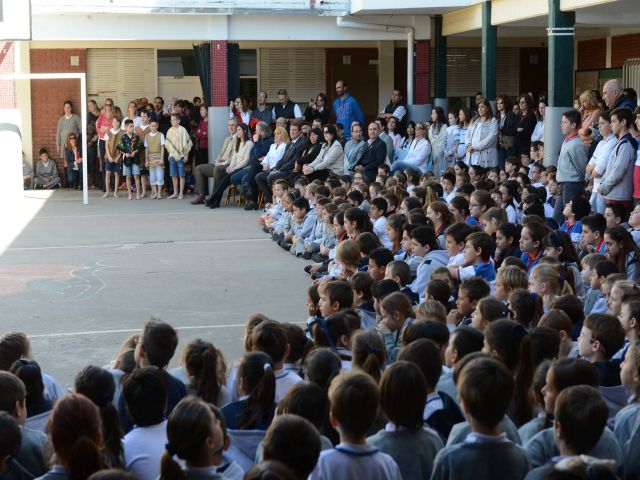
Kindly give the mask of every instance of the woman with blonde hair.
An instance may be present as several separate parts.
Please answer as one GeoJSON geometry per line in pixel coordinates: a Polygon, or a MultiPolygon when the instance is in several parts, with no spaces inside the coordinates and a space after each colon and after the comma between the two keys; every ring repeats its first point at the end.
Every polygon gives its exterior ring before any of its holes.
{"type": "Polygon", "coordinates": [[[579,99],[580,105],[579,110],[581,113],[582,118],[579,130],[578,132],[585,145],[589,146],[593,140],[593,129],[597,123],[601,112],[596,94],[593,90],[586,90],[580,95],[579,99]]]}

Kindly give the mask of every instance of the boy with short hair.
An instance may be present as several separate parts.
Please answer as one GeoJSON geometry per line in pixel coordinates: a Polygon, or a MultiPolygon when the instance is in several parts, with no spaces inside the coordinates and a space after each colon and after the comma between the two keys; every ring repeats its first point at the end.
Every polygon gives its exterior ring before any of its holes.
{"type": "Polygon", "coordinates": [[[597,389],[589,385],[575,385],[562,390],[555,401],[554,418],[554,439],[559,455],[552,458],[549,464],[535,468],[527,475],[526,480],[537,480],[545,478],[547,474],[554,471],[557,463],[569,457],[590,454],[600,439],[605,428],[608,414],[607,406],[597,389]]]}
{"type": "Polygon", "coordinates": [[[152,119],[149,125],[149,130],[144,137],[145,157],[145,168],[149,169],[151,189],[151,199],[162,199],[162,190],[164,183],[164,149],[165,139],[164,134],[158,131],[158,120],[152,119]]]}
{"type": "Polygon", "coordinates": [[[436,391],[442,371],[441,351],[438,345],[431,339],[422,338],[412,342],[401,350],[398,356],[398,361],[408,361],[416,364],[420,369],[425,377],[427,389],[427,397],[423,417],[425,424],[439,433],[445,443],[454,424],[465,421],[463,415],[454,399],[441,390],[436,391]]]}
{"type": "MultiPolygon", "coordinates": [[[[573,109],[563,112],[561,123],[562,134],[565,135],[558,158],[556,178],[561,191],[555,205],[553,217],[557,224],[561,225],[565,222],[566,208],[570,201],[581,196],[584,190],[584,183],[586,168],[588,162],[587,149],[578,133],[578,129],[581,124],[581,115],[577,110],[573,109]]],[[[583,216],[587,215],[590,209],[590,204],[589,209],[583,216]]]]}
{"type": "Polygon", "coordinates": [[[368,446],[366,442],[367,433],[378,417],[379,403],[379,390],[372,377],[362,372],[352,371],[345,373],[341,373],[332,380],[329,390],[330,407],[330,423],[339,432],[340,442],[334,449],[321,451],[316,467],[308,478],[312,480],[329,479],[356,480],[364,479],[375,480],[402,480],[399,468],[395,462],[389,455],[379,452],[377,448],[368,446]]]}
{"type": "Polygon", "coordinates": [[[508,440],[505,433],[501,433],[500,423],[511,403],[514,390],[513,376],[502,363],[490,358],[477,358],[467,363],[461,370],[458,381],[460,404],[470,424],[472,430],[463,443],[445,447],[436,458],[431,480],[450,479],[458,480],[506,478],[515,480],[524,478],[530,469],[530,461],[526,451],[508,440]]]}
{"type": "Polygon", "coordinates": [[[174,198],[183,199],[185,183],[185,164],[188,160],[189,153],[192,147],[192,142],[188,132],[181,124],[181,115],[178,113],[171,113],[171,127],[167,132],[165,143],[169,157],[170,173],[173,185],[173,193],[169,198],[174,198]]]}
{"type": "Polygon", "coordinates": [[[135,427],[125,435],[123,440],[124,452],[124,466],[126,470],[134,474],[141,480],[155,480],[160,474],[160,461],[166,450],[167,438],[166,430],[167,424],[166,416],[167,396],[166,382],[165,377],[170,375],[157,367],[150,366],[136,369],[124,381],[122,397],[126,403],[127,411],[130,415],[135,427]]]}
{"type": "Polygon", "coordinates": [[[56,164],[56,163],[50,160],[48,152],[46,148],[40,148],[39,153],[40,160],[36,165],[35,173],[33,181],[34,188],[50,189],[61,187],[61,182],[56,164]]]}
{"type": "Polygon", "coordinates": [[[589,202],[581,196],[576,196],[567,203],[561,213],[568,219],[560,225],[560,231],[566,232],[570,237],[573,243],[576,245],[580,244],[582,237],[582,219],[589,214],[591,207],[589,202]]]}
{"type": "Polygon", "coordinates": [[[136,199],[140,199],[141,188],[140,183],[140,161],[138,155],[142,143],[140,139],[134,132],[134,121],[128,118],[125,122],[125,134],[121,137],[117,147],[122,154],[123,170],[123,174],[125,178],[127,188],[128,198],[130,201],[132,199],[131,188],[131,175],[133,175],[135,180],[136,195],[136,199]]]}
{"type": "Polygon", "coordinates": [[[350,278],[349,282],[355,294],[354,299],[354,306],[356,307],[361,319],[361,329],[372,329],[376,327],[377,322],[372,289],[374,282],[373,278],[367,272],[358,272],[350,278]]]}
{"type": "Polygon", "coordinates": [[[288,356],[291,348],[288,342],[286,331],[280,323],[274,320],[265,320],[255,327],[252,332],[251,337],[252,351],[260,351],[269,355],[273,362],[274,373],[276,380],[276,386],[275,401],[278,402],[283,398],[291,387],[302,380],[295,372],[285,370],[283,366],[285,358],[288,356]]]}
{"type": "Polygon", "coordinates": [[[597,300],[602,296],[602,292],[598,289],[591,288],[591,278],[596,264],[602,261],[606,260],[606,256],[599,253],[590,253],[582,258],[581,263],[582,270],[581,273],[583,285],[587,285],[587,290],[584,299],[584,310],[585,316],[591,312],[597,300]]]}
{"type": "MultiPolygon", "coordinates": [[[[167,367],[175,352],[178,342],[178,336],[172,326],[156,318],[153,318],[145,324],[135,347],[134,356],[137,368],[153,366],[163,370],[167,367]]],[[[167,402],[166,409],[168,415],[182,398],[188,394],[185,384],[180,380],[167,373],[164,380],[167,391],[167,402]]],[[[121,395],[117,405],[120,422],[124,433],[130,432],[134,424],[128,414],[129,410],[126,408],[124,395],[121,395]]]]}
{"type": "Polygon", "coordinates": [[[478,276],[473,276],[462,281],[459,287],[458,296],[456,300],[456,307],[450,311],[447,317],[447,324],[452,326],[463,325],[471,325],[471,316],[481,298],[489,296],[491,291],[490,285],[482,278],[478,276]]]}
{"type": "Polygon", "coordinates": [[[585,320],[578,341],[579,356],[594,364],[600,375],[601,386],[612,387],[620,385],[620,361],[612,358],[615,353],[624,345],[625,333],[620,322],[615,316],[607,314],[591,314],[585,320]]]}
{"type": "Polygon", "coordinates": [[[452,276],[459,281],[475,276],[479,276],[488,282],[492,289],[495,289],[495,284],[496,274],[494,266],[491,260],[493,241],[490,235],[484,232],[474,232],[466,238],[465,245],[463,252],[463,260],[460,266],[450,266],[449,269],[452,276]]]}
{"type": "Polygon", "coordinates": [[[319,307],[321,316],[325,318],[332,314],[344,309],[353,307],[353,291],[349,283],[343,280],[329,280],[321,282],[318,289],[319,297],[319,307]]]}
{"type": "Polygon", "coordinates": [[[582,218],[582,238],[578,246],[578,252],[582,258],[583,257],[592,253],[606,254],[606,246],[604,242],[604,233],[607,227],[606,224],[606,220],[602,214],[596,213],[595,214],[586,216],[582,218]]]}
{"type": "Polygon", "coordinates": [[[293,202],[294,234],[291,241],[290,253],[299,257],[302,256],[304,249],[304,239],[310,235],[313,229],[316,219],[315,211],[311,214],[312,210],[309,202],[306,198],[302,197],[297,199],[293,202]]]}
{"type": "Polygon", "coordinates": [[[385,278],[385,272],[388,264],[394,261],[393,253],[388,248],[376,248],[369,253],[368,258],[368,272],[375,282],[385,278]]]}
{"type": "Polygon", "coordinates": [[[0,371],[0,411],[5,411],[12,417],[20,428],[21,436],[18,454],[10,460],[10,470],[5,473],[0,472],[0,477],[9,480],[16,480],[24,478],[29,474],[29,478],[36,478],[46,473],[49,469],[48,460],[53,452],[47,435],[40,431],[31,429],[24,426],[27,419],[26,396],[26,388],[22,381],[12,373],[0,371]]]}
{"type": "Polygon", "coordinates": [[[382,197],[377,197],[371,201],[370,215],[373,225],[373,232],[379,239],[383,247],[389,249],[393,249],[393,243],[389,240],[386,228],[386,215],[389,208],[388,202],[382,197]]]}
{"type": "Polygon", "coordinates": [[[626,275],[618,273],[618,269],[616,264],[608,260],[604,260],[597,263],[593,268],[590,282],[591,290],[595,290],[600,291],[600,295],[594,304],[591,311],[586,313],[606,313],[608,310],[608,306],[607,301],[614,283],[620,279],[626,279],[626,275]]]}
{"type": "Polygon", "coordinates": [[[448,266],[457,266],[462,264],[464,257],[464,253],[463,253],[466,243],[466,238],[474,232],[474,228],[463,222],[458,222],[448,227],[445,231],[445,239],[446,249],[449,256],[448,266]]]}
{"type": "Polygon", "coordinates": [[[419,296],[412,291],[408,285],[410,283],[411,271],[409,265],[403,261],[395,260],[387,264],[385,271],[385,279],[390,279],[395,281],[400,288],[400,290],[409,300],[414,306],[418,304],[419,300],[419,296]]]}

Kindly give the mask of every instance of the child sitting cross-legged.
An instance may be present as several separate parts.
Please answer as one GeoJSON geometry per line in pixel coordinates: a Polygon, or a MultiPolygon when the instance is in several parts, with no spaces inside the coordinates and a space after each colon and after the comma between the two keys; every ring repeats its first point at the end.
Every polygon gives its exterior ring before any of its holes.
{"type": "Polygon", "coordinates": [[[498,361],[488,358],[476,358],[465,364],[461,369],[458,382],[461,405],[471,427],[471,432],[463,443],[446,447],[436,457],[432,480],[447,479],[491,479],[496,478],[523,479],[531,467],[527,453],[520,447],[507,440],[506,435],[501,432],[500,424],[509,406],[514,390],[514,381],[510,372],[498,361]]]}
{"type": "Polygon", "coordinates": [[[321,452],[317,465],[309,477],[310,480],[330,479],[353,480],[369,479],[374,480],[401,480],[402,476],[398,466],[392,457],[367,444],[366,433],[376,420],[379,407],[379,390],[373,379],[369,375],[359,372],[340,373],[332,382],[329,391],[331,424],[339,431],[340,443],[333,449],[321,452]]]}

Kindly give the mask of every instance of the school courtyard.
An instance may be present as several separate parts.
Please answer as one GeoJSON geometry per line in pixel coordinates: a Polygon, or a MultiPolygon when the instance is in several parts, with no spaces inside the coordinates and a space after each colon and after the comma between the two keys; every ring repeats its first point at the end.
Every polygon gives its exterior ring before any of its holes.
{"type": "Polygon", "coordinates": [[[114,358],[122,341],[140,329],[147,319],[156,315],[178,329],[180,342],[171,367],[178,365],[181,349],[190,339],[201,338],[211,341],[224,352],[229,363],[241,356],[243,324],[251,313],[262,312],[280,321],[305,322],[305,300],[309,279],[302,269],[306,263],[277,247],[256,223],[257,212],[246,212],[233,206],[214,210],[188,204],[191,197],[182,200],[153,200],[101,199],[101,192],[90,191],[89,206],[82,206],[80,192],[59,190],[53,192],[27,191],[24,200],[13,205],[0,235],[0,314],[4,331],[19,330],[27,333],[32,342],[34,358],[66,388],[71,387],[79,364],[107,365],[114,358]]]}

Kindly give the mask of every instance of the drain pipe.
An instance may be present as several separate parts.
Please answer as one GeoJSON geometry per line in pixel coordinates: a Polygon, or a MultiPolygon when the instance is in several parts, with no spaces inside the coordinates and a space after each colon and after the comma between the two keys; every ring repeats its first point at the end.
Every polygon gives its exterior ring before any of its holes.
{"type": "Polygon", "coordinates": [[[407,77],[406,100],[407,105],[413,104],[414,92],[414,47],[415,31],[413,27],[409,27],[377,24],[367,23],[356,21],[352,19],[346,19],[343,17],[337,17],[337,26],[340,28],[348,28],[366,30],[372,30],[386,32],[398,32],[407,34],[407,77]]]}

